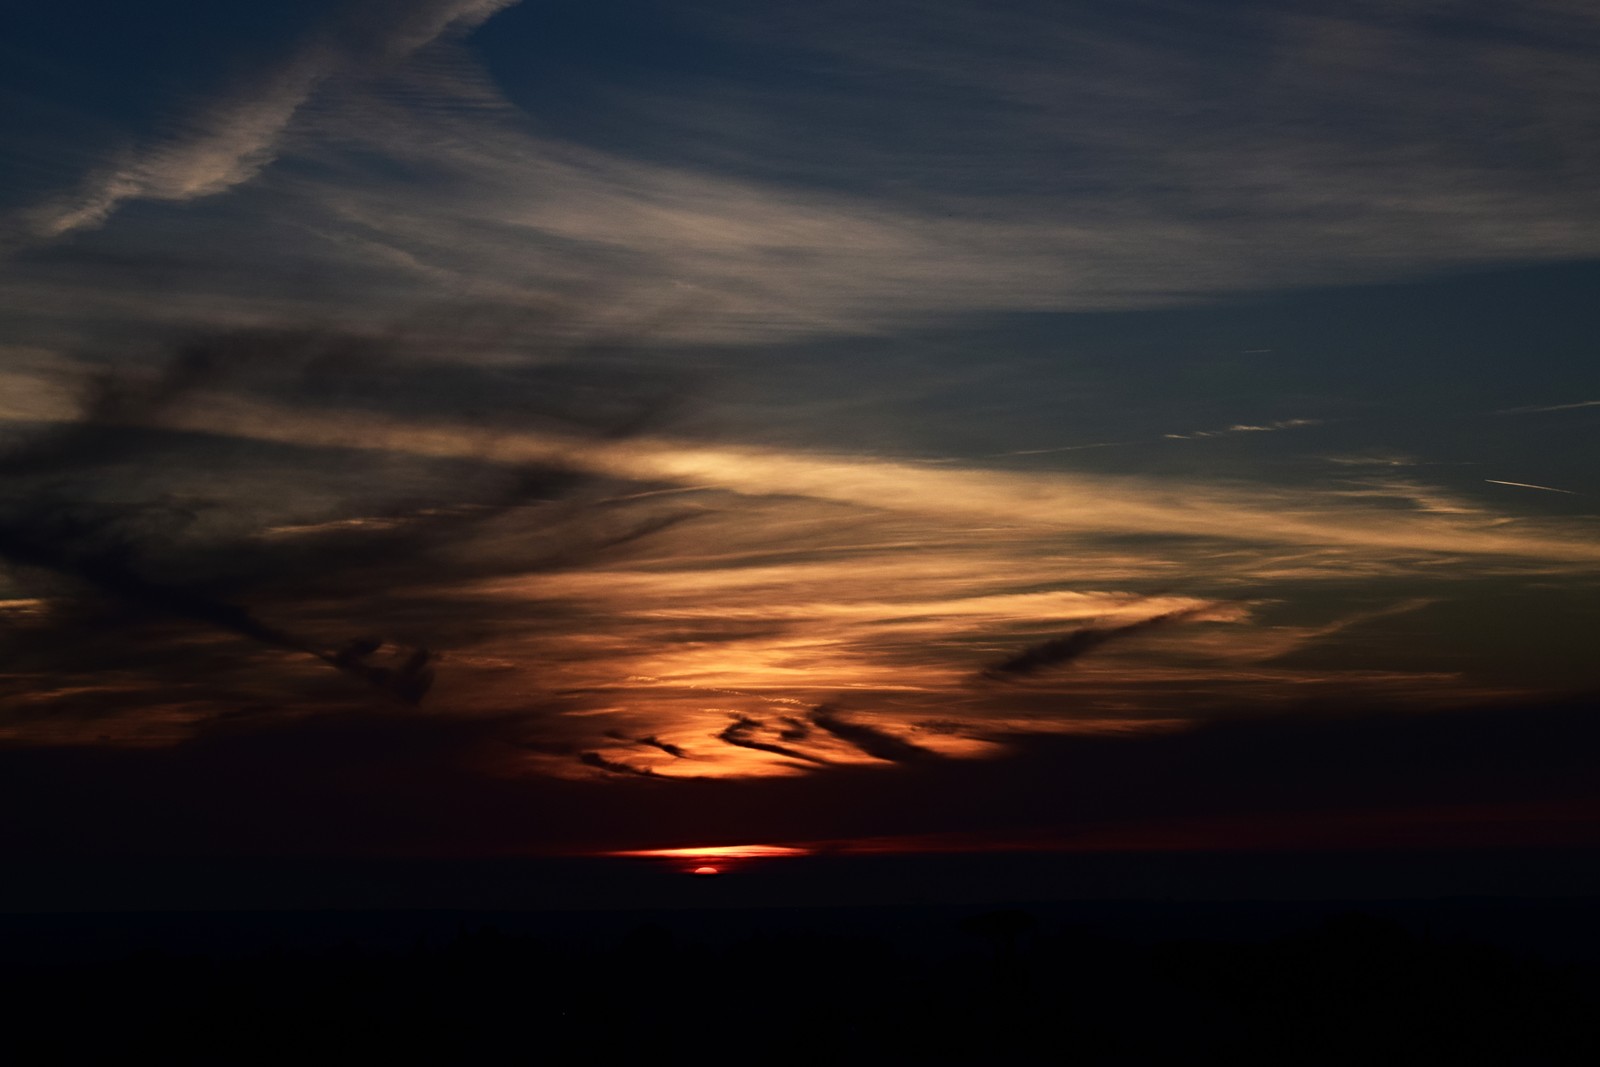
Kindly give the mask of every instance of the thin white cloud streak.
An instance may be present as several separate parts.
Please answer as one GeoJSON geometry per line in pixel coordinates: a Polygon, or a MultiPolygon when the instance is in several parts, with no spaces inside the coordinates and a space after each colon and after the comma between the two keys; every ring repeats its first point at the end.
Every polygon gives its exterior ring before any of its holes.
{"type": "Polygon", "coordinates": [[[381,26],[366,28],[357,47],[337,44],[340,33],[316,33],[259,83],[202,107],[184,121],[181,130],[155,143],[131,150],[82,182],[80,189],[22,213],[23,228],[35,237],[49,239],[102,224],[124,203],[135,200],[184,201],[217,195],[253,179],[276,158],[290,122],[324,82],[350,66],[376,57],[389,61],[401,59],[453,28],[468,29],[519,0],[429,0],[399,5],[380,16],[381,26]]]}
{"type": "MultiPolygon", "coordinates": [[[[1165,433],[1159,440],[1188,440],[1224,437],[1244,433],[1274,432],[1305,427],[1324,425],[1325,419],[1290,418],[1262,424],[1234,424],[1219,430],[1192,431],[1188,433],[1165,433]]],[[[1043,455],[1075,451],[1129,446],[1138,442],[1125,441],[1093,443],[1034,449],[1017,450],[992,454],[996,457],[1043,455]]]]}
{"type": "Polygon", "coordinates": [[[288,63],[264,86],[254,87],[240,99],[209,108],[188,122],[189,129],[153,146],[131,151],[104,171],[88,178],[79,190],[25,213],[24,226],[33,236],[48,239],[103,224],[121,204],[133,200],[183,201],[219,194],[254,177],[275,157],[279,138],[293,116],[335,66],[332,55],[320,47],[307,49],[288,63]]]}
{"type": "Polygon", "coordinates": [[[1192,431],[1188,433],[1169,433],[1162,435],[1166,439],[1184,440],[1212,438],[1248,433],[1275,432],[1286,430],[1322,425],[1325,419],[1291,418],[1278,420],[1263,424],[1233,424],[1223,429],[1213,430],[1192,431]]]}
{"type": "Polygon", "coordinates": [[[1569,495],[1579,495],[1573,491],[1541,485],[1496,479],[1483,479],[1487,483],[1506,486],[1539,490],[1569,495]]]}
{"type": "Polygon", "coordinates": [[[1586,401],[1545,406],[1520,407],[1498,410],[1494,414],[1505,415],[1541,413],[1581,409],[1600,406],[1600,400],[1590,400],[1586,401]]]}

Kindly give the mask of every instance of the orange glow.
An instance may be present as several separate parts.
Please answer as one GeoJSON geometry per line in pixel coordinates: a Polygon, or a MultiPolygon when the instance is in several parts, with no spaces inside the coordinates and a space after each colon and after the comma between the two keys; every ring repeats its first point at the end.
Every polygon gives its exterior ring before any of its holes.
{"type": "Polygon", "coordinates": [[[709,846],[640,850],[627,850],[603,853],[610,856],[648,859],[665,862],[683,872],[699,876],[719,875],[747,863],[760,860],[807,855],[813,850],[805,848],[756,844],[744,845],[709,846]]]}
{"type": "Polygon", "coordinates": [[[724,860],[780,857],[806,855],[810,850],[804,848],[764,845],[734,845],[663,849],[617,851],[606,854],[611,856],[685,860],[690,859],[720,859],[724,860]]]}

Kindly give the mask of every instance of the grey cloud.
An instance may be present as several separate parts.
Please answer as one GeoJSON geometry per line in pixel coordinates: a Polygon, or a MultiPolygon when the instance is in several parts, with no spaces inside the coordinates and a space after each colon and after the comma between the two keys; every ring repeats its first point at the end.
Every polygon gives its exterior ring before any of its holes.
{"type": "MultiPolygon", "coordinates": [[[[431,684],[430,652],[414,649],[388,665],[372,660],[386,643],[380,639],[352,640],[334,652],[318,647],[306,638],[263,620],[247,607],[209,595],[199,583],[159,575],[150,558],[172,513],[153,507],[93,505],[38,493],[12,501],[0,514],[0,557],[13,565],[44,569],[82,582],[104,594],[144,608],[197,622],[275,648],[307,654],[342,672],[355,676],[407,703],[418,703],[431,684]]],[[[33,473],[56,470],[62,463],[95,460],[94,422],[86,421],[77,432],[69,431],[44,444],[26,445],[5,465],[33,473]]]]}
{"type": "Polygon", "coordinates": [[[1189,619],[1208,610],[1203,607],[1165,613],[1125,625],[1112,627],[1086,627],[1066,635],[1032,646],[1017,654],[989,665],[978,675],[981,680],[994,682],[1026,677],[1050,669],[1067,665],[1111,642],[1120,640],[1189,619]]]}
{"type": "MultiPolygon", "coordinates": [[[[426,64],[398,65],[297,116],[297,137],[281,151],[315,167],[255,173],[251,145],[276,145],[276,135],[243,137],[246,149],[203,152],[241,197],[230,212],[208,204],[137,239],[166,250],[181,228],[215,261],[189,287],[203,289],[247,247],[251,276],[280,275],[296,302],[344,314],[448,287],[510,309],[558,303],[575,290],[604,286],[619,296],[614,307],[590,307],[596,322],[616,321],[621,308],[695,307],[661,332],[695,342],[867,332],[988,310],[1081,310],[1174,305],[1264,289],[1400,277],[1446,269],[1596,255],[1595,173],[1595,19],[1548,5],[1472,9],[1464,18],[1484,31],[1433,41],[1424,7],[1330,13],[1313,4],[1279,8],[1171,3],[1114,15],[1051,4],[808,6],[777,17],[784,37],[826,52],[848,46],[846,83],[797,97],[786,81],[740,85],[740,110],[693,125],[706,100],[672,98],[651,128],[674,144],[671,162],[600,149],[533,129],[459,42],[429,45],[452,55],[447,78],[426,64]],[[308,260],[339,282],[296,287],[308,260]],[[882,129],[900,138],[897,154],[885,159],[882,129]],[[264,235],[252,219],[294,220],[264,235]],[[936,125],[903,121],[932,110],[946,120],[936,125]],[[753,131],[784,129],[781,145],[753,131]]],[[[72,307],[48,312],[75,328],[89,305],[114,318],[259,313],[259,295],[209,292],[155,305],[100,290],[69,265],[48,285],[33,265],[5,282],[16,303],[49,308],[73,290],[72,307]]],[[[479,18],[496,4],[407,5],[412,28],[365,32],[408,42],[457,16],[479,18]]],[[[617,121],[640,121],[627,100],[617,121]]]]}
{"type": "Polygon", "coordinates": [[[687,751],[680,746],[663,740],[654,735],[642,737],[632,737],[618,730],[605,730],[604,735],[615,740],[655,748],[679,759],[689,758],[687,751]]]}
{"type": "Polygon", "coordinates": [[[815,726],[873,758],[895,763],[903,763],[938,758],[936,753],[875,727],[843,718],[830,705],[822,705],[812,710],[807,717],[815,726]]]}
{"type": "Polygon", "coordinates": [[[750,735],[767,727],[762,721],[746,716],[734,716],[731,723],[717,734],[717,739],[727,744],[773,754],[818,765],[828,765],[831,761],[789,746],[754,739],[750,735]]]}
{"type": "Polygon", "coordinates": [[[793,742],[804,741],[810,736],[811,728],[809,724],[801,719],[789,716],[782,716],[781,721],[785,724],[779,733],[779,737],[786,742],[793,742]]]}
{"type": "Polygon", "coordinates": [[[654,771],[646,767],[638,767],[619,761],[609,759],[595,751],[586,751],[579,754],[578,761],[584,765],[614,774],[630,775],[649,778],[658,778],[654,771]]]}
{"type": "Polygon", "coordinates": [[[676,758],[688,758],[688,753],[680,746],[660,739],[652,735],[638,739],[639,743],[657,748],[676,758]]]}
{"type": "MultiPolygon", "coordinates": [[[[440,468],[389,458],[270,447],[171,430],[166,425],[225,387],[275,398],[289,419],[314,397],[361,398],[393,408],[391,377],[405,374],[404,340],[268,331],[192,339],[156,369],[114,365],[89,374],[80,418],[17,436],[0,460],[0,554],[28,585],[56,576],[41,592],[61,604],[89,593],[127,606],[131,617],[110,631],[56,610],[6,634],[15,667],[57,670],[65,689],[102,654],[82,651],[86,627],[96,644],[133,641],[161,615],[273,649],[304,655],[406,703],[419,703],[434,681],[434,643],[474,626],[505,626],[493,607],[455,596],[449,583],[485,574],[560,569],[615,555],[682,520],[678,512],[605,503],[593,479],[554,463],[510,465],[467,457],[440,468]],[[315,507],[333,520],[284,525],[283,514],[315,507]]],[[[615,378],[585,407],[572,399],[580,381],[548,367],[525,382],[501,373],[474,387],[472,368],[419,378],[455,388],[430,390],[431,402],[451,411],[470,403],[473,389],[488,389],[481,424],[512,418],[610,438],[626,436],[659,408],[649,392],[615,378]]],[[[129,685],[126,692],[160,702],[160,687],[129,685]]],[[[192,651],[188,672],[204,667],[214,653],[192,651]]],[[[156,659],[144,674],[187,673],[156,659]]]]}

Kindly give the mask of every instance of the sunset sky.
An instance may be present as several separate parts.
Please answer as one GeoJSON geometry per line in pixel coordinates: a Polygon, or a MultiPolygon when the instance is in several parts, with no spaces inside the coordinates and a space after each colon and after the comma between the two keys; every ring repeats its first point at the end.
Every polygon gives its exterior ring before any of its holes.
{"type": "Polygon", "coordinates": [[[1600,788],[1593,782],[1600,633],[1600,12],[1583,0],[734,3],[408,0],[242,4],[67,2],[10,9],[0,26],[0,501],[0,785],[12,853],[508,855],[723,845],[1135,849],[1600,843],[1600,788]]]}

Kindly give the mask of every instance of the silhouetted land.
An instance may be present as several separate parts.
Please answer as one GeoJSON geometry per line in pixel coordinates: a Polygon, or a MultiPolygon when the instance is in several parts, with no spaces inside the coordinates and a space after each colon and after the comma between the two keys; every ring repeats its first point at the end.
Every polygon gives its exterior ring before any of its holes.
{"type": "Polygon", "coordinates": [[[1600,924],[1593,897],[1450,897],[1242,900],[1207,894],[1004,902],[996,897],[862,906],[749,906],[781,885],[822,886],[794,873],[695,879],[653,867],[610,867],[684,892],[661,907],[443,908],[14,912],[0,917],[0,1003],[8,1045],[38,1039],[45,1050],[14,1063],[311,1063],[686,1062],[1186,1064],[1591,1064],[1600,1061],[1600,924]]]}

